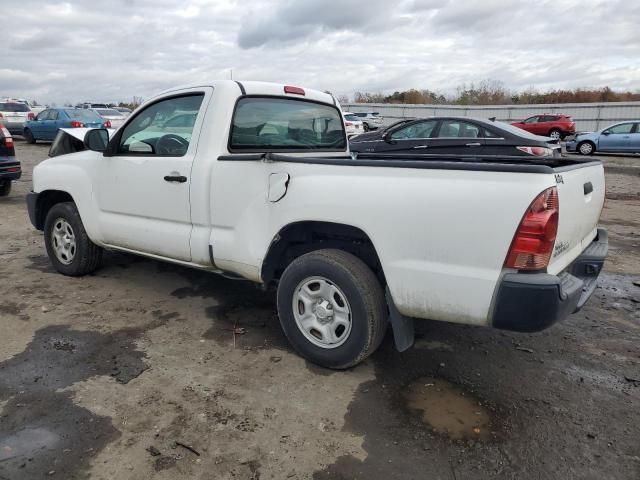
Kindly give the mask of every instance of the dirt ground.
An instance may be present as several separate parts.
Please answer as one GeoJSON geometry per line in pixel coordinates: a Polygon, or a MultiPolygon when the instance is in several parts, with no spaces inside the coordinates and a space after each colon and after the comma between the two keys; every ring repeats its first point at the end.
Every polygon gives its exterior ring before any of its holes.
{"type": "Polygon", "coordinates": [[[121,254],[107,254],[104,268],[85,278],[68,278],[54,272],[44,252],[43,236],[29,224],[24,197],[31,186],[31,168],[46,157],[48,145],[31,146],[17,140],[17,153],[26,171],[10,196],[0,201],[0,479],[77,478],[108,479],[461,479],[640,479],[640,286],[640,245],[640,158],[606,157],[608,198],[601,222],[610,232],[610,255],[598,290],[584,309],[561,324],[538,334],[519,334],[433,322],[420,322],[416,348],[397,354],[388,336],[379,351],[363,364],[346,372],[331,372],[306,363],[291,350],[279,329],[273,293],[263,292],[251,284],[121,254]]]}

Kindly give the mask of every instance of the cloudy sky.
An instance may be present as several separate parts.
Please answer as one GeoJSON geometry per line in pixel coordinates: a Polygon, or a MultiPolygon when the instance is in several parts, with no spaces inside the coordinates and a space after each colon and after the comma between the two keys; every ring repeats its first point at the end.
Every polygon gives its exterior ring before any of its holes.
{"type": "Polygon", "coordinates": [[[640,91],[640,0],[397,0],[78,0],[59,2],[52,0],[22,0],[2,9],[2,40],[0,44],[0,95],[17,96],[46,102],[130,100],[134,95],[145,98],[170,86],[229,77],[232,68],[234,78],[282,82],[351,95],[355,91],[384,92],[414,88],[453,92],[457,85],[489,78],[502,81],[509,89],[523,89],[531,86],[541,89],[586,86],[640,91]]]}

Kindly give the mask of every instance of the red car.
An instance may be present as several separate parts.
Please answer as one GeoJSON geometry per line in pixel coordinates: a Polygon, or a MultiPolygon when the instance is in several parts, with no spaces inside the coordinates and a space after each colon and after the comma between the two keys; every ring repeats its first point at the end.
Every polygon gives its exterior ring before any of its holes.
{"type": "Polygon", "coordinates": [[[533,134],[550,137],[556,139],[562,139],[567,136],[575,134],[575,124],[570,116],[561,114],[546,114],[537,115],[530,117],[523,121],[510,124],[525,130],[533,134]]]}

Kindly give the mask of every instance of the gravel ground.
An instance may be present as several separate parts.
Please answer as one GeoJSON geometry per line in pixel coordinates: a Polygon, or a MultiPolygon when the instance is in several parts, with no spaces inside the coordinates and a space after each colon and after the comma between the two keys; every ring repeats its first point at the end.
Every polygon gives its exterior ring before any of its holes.
{"type": "Polygon", "coordinates": [[[640,158],[606,157],[608,198],[601,222],[610,231],[611,251],[600,286],[583,311],[544,332],[526,335],[433,322],[420,322],[416,347],[402,354],[395,352],[389,336],[375,356],[348,372],[332,372],[310,365],[293,353],[279,329],[273,293],[262,291],[250,284],[130,256],[108,253],[103,270],[83,278],[68,278],[53,272],[44,251],[43,236],[29,225],[24,197],[30,186],[32,167],[46,157],[48,146],[17,143],[17,152],[26,172],[9,197],[0,199],[0,389],[0,479],[75,478],[115,479],[456,479],[640,479],[640,288],[632,282],[640,282],[640,158]]]}

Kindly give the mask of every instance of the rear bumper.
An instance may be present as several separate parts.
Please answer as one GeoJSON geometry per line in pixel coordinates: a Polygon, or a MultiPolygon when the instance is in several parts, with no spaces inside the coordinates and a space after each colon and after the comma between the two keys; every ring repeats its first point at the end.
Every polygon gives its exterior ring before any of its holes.
{"type": "Polygon", "coordinates": [[[596,238],[566,270],[558,275],[539,273],[526,274],[520,273],[510,273],[505,275],[500,285],[496,299],[492,321],[493,326],[501,329],[524,332],[540,331],[580,310],[595,290],[598,276],[603,266],[608,249],[608,235],[606,230],[599,228],[596,238]]]}
{"type": "Polygon", "coordinates": [[[22,172],[20,162],[15,159],[15,157],[3,157],[8,160],[0,162],[0,180],[18,180],[21,176],[22,172]]]}

